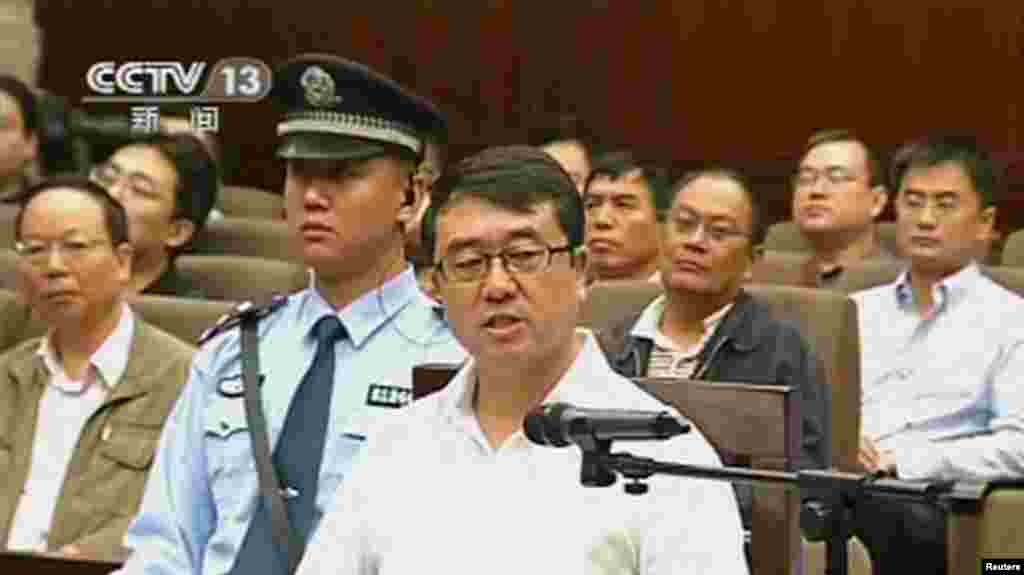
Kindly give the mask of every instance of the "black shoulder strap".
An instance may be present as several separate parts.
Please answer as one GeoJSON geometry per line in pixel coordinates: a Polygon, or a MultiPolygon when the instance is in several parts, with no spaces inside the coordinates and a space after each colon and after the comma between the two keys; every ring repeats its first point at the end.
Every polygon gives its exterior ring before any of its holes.
{"type": "Polygon", "coordinates": [[[258,320],[271,314],[287,302],[287,296],[275,296],[269,304],[257,306],[250,302],[244,302],[236,306],[231,312],[220,317],[214,325],[202,333],[196,344],[200,347],[218,335],[241,325],[244,317],[253,316],[258,320]]]}
{"type": "Polygon", "coordinates": [[[274,540],[287,559],[287,573],[291,574],[295,572],[301,559],[300,546],[294,541],[293,534],[280,488],[281,484],[273,464],[268,434],[260,396],[260,380],[258,326],[260,318],[264,316],[250,308],[249,313],[241,312],[238,320],[241,326],[241,359],[245,409],[258,476],[259,491],[270,516],[274,540]]]}

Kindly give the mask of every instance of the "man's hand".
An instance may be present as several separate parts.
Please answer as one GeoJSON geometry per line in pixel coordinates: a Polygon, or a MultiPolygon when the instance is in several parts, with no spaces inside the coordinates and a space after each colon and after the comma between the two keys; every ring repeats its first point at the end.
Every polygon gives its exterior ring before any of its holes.
{"type": "Polygon", "coordinates": [[[896,467],[895,453],[891,450],[886,450],[879,448],[875,440],[867,436],[862,436],[860,440],[860,447],[858,457],[858,462],[866,471],[871,472],[883,471],[892,475],[896,474],[896,467]]]}
{"type": "Polygon", "coordinates": [[[82,557],[82,552],[77,545],[69,544],[64,546],[60,549],[60,553],[72,557],[82,557]]]}

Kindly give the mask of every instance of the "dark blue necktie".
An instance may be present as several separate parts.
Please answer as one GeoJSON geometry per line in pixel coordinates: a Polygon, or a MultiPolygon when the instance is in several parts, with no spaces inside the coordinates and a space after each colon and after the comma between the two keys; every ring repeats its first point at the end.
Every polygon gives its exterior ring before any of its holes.
{"type": "MultiPolygon", "coordinates": [[[[317,350],[313,362],[293,396],[284,425],[273,455],[273,462],[281,482],[294,541],[306,542],[315,523],[317,487],[326,436],[334,378],[336,340],[345,336],[345,330],[338,317],[331,315],[320,318],[312,330],[317,342],[317,350]]],[[[231,571],[231,575],[266,574],[287,575],[287,560],[274,541],[270,515],[260,496],[256,510],[231,571]]]]}

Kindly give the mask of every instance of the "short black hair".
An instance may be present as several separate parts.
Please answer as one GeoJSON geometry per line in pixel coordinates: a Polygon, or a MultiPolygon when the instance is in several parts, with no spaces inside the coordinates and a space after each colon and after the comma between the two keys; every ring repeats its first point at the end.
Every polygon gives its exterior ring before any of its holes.
{"type": "Polygon", "coordinates": [[[129,242],[129,227],[127,214],[123,204],[116,199],[104,188],[87,177],[78,175],[61,175],[41,180],[28,188],[17,197],[18,211],[15,217],[14,227],[14,236],[16,241],[21,241],[21,227],[26,209],[33,199],[45,192],[56,189],[69,189],[83,193],[96,201],[102,209],[104,216],[104,222],[113,245],[117,246],[129,242]]]}
{"type": "Polygon", "coordinates": [[[567,236],[569,245],[575,249],[583,246],[585,225],[582,199],[570,177],[555,160],[538,148],[527,146],[491,147],[456,164],[441,177],[432,191],[430,205],[425,214],[422,227],[424,248],[432,260],[435,250],[437,220],[444,211],[463,198],[478,198],[508,210],[525,213],[542,204],[551,203],[555,209],[559,225],[567,236]]]}
{"type": "Polygon", "coordinates": [[[846,129],[819,130],[810,136],[806,142],[800,157],[799,163],[814,149],[825,144],[844,142],[852,142],[860,145],[865,152],[869,177],[869,185],[873,187],[885,185],[885,171],[877,153],[863,138],[852,130],[846,129]]]}
{"type": "Polygon", "coordinates": [[[638,172],[638,176],[643,180],[649,191],[651,202],[656,214],[668,209],[671,205],[672,198],[671,189],[671,180],[666,170],[655,164],[639,158],[632,152],[627,150],[621,150],[602,155],[595,160],[593,166],[584,186],[584,196],[594,180],[598,178],[607,178],[613,180],[617,180],[633,172],[638,172]]]}
{"type": "MultiPolygon", "coordinates": [[[[669,201],[669,207],[673,203],[679,192],[694,181],[702,177],[721,179],[733,181],[746,193],[751,209],[751,247],[759,246],[764,242],[766,234],[766,227],[763,222],[760,201],[759,197],[754,191],[748,178],[738,171],[730,168],[720,167],[712,167],[686,172],[671,188],[671,193],[669,201]]],[[[667,214],[661,212],[662,217],[667,214]]]]}
{"type": "Polygon", "coordinates": [[[28,135],[36,134],[39,126],[39,115],[36,95],[27,85],[16,77],[11,75],[0,75],[0,91],[9,95],[17,103],[23,121],[24,133],[28,135]]]}
{"type": "Polygon", "coordinates": [[[175,191],[175,216],[189,220],[195,227],[194,240],[205,224],[208,217],[217,200],[220,186],[220,177],[218,165],[201,141],[194,135],[185,133],[171,134],[154,132],[143,134],[121,148],[138,146],[152,148],[171,164],[177,174],[177,185],[175,191]]]}
{"type": "Polygon", "coordinates": [[[892,162],[891,181],[895,191],[899,191],[903,180],[909,170],[919,168],[928,168],[949,163],[959,165],[970,179],[981,201],[981,205],[983,209],[996,204],[1002,195],[1001,168],[986,150],[980,145],[975,137],[969,135],[949,134],[923,138],[906,143],[894,154],[892,162]]]}

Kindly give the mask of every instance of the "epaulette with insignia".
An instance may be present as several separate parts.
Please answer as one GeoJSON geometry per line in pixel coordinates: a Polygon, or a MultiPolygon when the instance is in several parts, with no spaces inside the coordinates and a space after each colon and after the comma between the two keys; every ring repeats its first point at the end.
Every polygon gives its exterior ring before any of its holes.
{"type": "Polygon", "coordinates": [[[212,327],[203,332],[196,345],[201,346],[216,336],[240,325],[244,318],[251,317],[261,319],[273,313],[287,302],[288,298],[286,295],[276,295],[269,303],[262,305],[255,305],[251,302],[244,302],[236,306],[232,312],[221,316],[212,327]]]}

